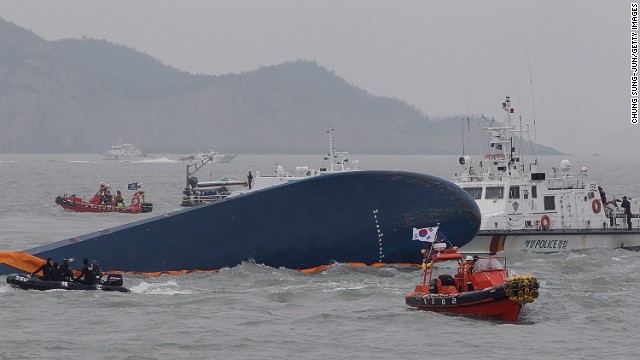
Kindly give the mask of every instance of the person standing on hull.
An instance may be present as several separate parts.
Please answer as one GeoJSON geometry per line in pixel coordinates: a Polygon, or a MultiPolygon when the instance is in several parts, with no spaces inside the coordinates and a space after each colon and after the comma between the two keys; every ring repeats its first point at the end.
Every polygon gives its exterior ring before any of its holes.
{"type": "Polygon", "coordinates": [[[96,276],[94,270],[94,269],[89,262],[90,261],[86,258],[84,259],[83,260],[83,267],[80,276],[74,279],[74,281],[79,282],[86,285],[94,285],[96,280],[96,276]]]}
{"type": "Polygon", "coordinates": [[[39,278],[42,279],[46,279],[53,268],[53,261],[51,258],[47,258],[46,263],[42,265],[31,274],[31,277],[35,277],[38,272],[42,271],[43,273],[42,277],[39,278]]]}
{"type": "Polygon", "coordinates": [[[624,208],[626,216],[627,226],[628,224],[628,230],[632,230],[631,215],[631,205],[626,196],[623,196],[623,200],[620,207],[624,208]]]}
{"type": "Polygon", "coordinates": [[[251,173],[251,172],[250,170],[247,176],[248,184],[249,191],[252,187],[252,185],[253,175],[251,173]]]}

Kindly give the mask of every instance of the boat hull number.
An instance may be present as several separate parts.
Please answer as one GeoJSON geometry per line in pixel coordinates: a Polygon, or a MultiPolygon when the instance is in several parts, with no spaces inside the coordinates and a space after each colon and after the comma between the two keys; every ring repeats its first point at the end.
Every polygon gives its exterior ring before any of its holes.
{"type": "Polygon", "coordinates": [[[552,239],[550,240],[525,240],[524,247],[528,249],[567,249],[568,240],[562,240],[552,239]]]}

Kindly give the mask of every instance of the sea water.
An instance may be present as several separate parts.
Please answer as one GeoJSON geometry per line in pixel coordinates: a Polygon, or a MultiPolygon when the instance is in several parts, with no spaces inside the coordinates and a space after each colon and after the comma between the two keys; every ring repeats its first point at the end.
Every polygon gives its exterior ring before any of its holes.
{"type": "MultiPolygon", "coordinates": [[[[0,359],[50,358],[77,359],[321,359],[457,358],[526,359],[635,359],[640,346],[638,331],[640,324],[640,253],[614,249],[594,249],[549,255],[515,252],[506,253],[511,274],[532,274],[541,281],[540,298],[525,307],[517,323],[418,311],[405,306],[404,297],[421,279],[420,270],[398,267],[360,268],[337,264],[325,271],[309,274],[247,262],[213,273],[152,277],[125,274],[125,285],[132,290],[131,294],[92,292],[50,291],[45,292],[16,290],[0,282],[0,359]]],[[[185,185],[185,164],[178,161],[179,155],[166,155],[140,161],[107,161],[96,155],[33,155],[0,154],[0,250],[17,251],[180,209],[181,192],[185,185]],[[88,198],[96,192],[102,180],[124,193],[128,201],[133,192],[126,190],[128,183],[141,182],[154,209],[152,214],[88,214],[67,212],[54,203],[55,197],[66,193],[88,198]]],[[[639,159],[570,156],[574,171],[589,166],[587,181],[598,181],[607,191],[609,197],[640,196],[637,179],[640,174],[639,159]]],[[[291,170],[300,165],[320,168],[320,156],[240,155],[229,164],[209,164],[195,174],[203,181],[230,175],[244,179],[248,171],[273,174],[276,163],[291,170]]],[[[388,169],[421,172],[447,178],[460,171],[456,156],[368,156],[355,156],[361,169],[388,169]]],[[[565,157],[539,157],[544,169],[549,171],[565,157]]]]}

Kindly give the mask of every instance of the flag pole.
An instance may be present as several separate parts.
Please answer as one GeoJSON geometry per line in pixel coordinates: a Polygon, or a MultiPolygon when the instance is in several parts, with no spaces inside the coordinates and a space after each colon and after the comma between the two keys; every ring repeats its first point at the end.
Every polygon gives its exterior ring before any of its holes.
{"type": "Polygon", "coordinates": [[[434,237],[434,241],[432,242],[431,243],[428,253],[429,254],[425,253],[425,258],[423,258],[423,263],[425,264],[424,271],[423,280],[423,284],[426,285],[426,277],[427,273],[426,268],[427,261],[429,261],[433,247],[433,246],[437,241],[437,237],[440,223],[436,223],[438,224],[436,225],[438,229],[434,237]]]}

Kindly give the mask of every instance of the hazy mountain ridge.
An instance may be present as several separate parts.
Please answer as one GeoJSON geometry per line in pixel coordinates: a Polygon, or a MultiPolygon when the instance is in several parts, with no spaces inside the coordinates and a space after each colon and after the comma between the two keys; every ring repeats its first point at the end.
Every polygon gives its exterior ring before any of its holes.
{"type": "MultiPolygon", "coordinates": [[[[462,148],[460,115],[432,121],[419,110],[397,99],[373,96],[312,61],[298,61],[263,67],[255,71],[217,76],[196,75],[169,67],[150,56],[133,49],[103,40],[81,39],[47,41],[0,18],[0,152],[103,152],[122,134],[123,139],[153,153],[182,153],[212,147],[220,151],[244,153],[325,153],[327,144],[326,130],[329,125],[335,126],[339,150],[365,154],[460,154],[462,148]]],[[[476,153],[486,152],[487,137],[477,135],[482,119],[470,119],[472,135],[466,150],[476,153]]],[[[544,153],[554,152],[547,148],[538,148],[544,153]]]]}

